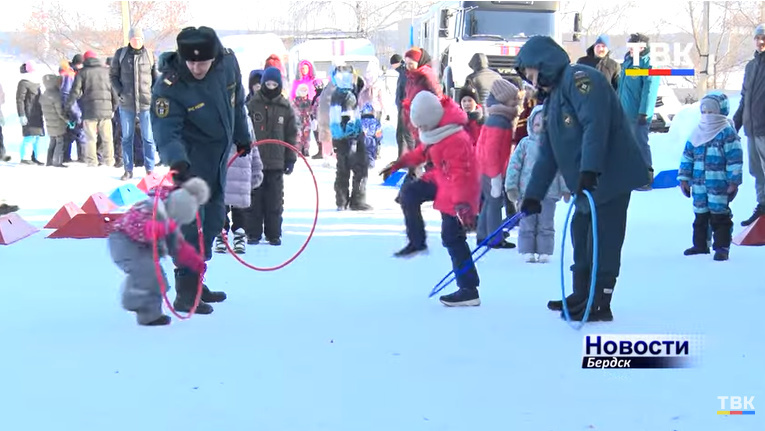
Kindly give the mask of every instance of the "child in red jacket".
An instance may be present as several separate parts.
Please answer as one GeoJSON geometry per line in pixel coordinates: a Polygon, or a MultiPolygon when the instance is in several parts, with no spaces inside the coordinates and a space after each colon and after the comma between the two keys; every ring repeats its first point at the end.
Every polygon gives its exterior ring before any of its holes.
{"type": "MultiPolygon", "coordinates": [[[[479,244],[502,225],[502,209],[505,203],[504,188],[504,176],[510,158],[514,134],[519,116],[522,110],[523,92],[509,81],[501,79],[494,82],[486,103],[487,107],[486,112],[488,116],[482,128],[476,147],[476,153],[480,174],[482,206],[478,220],[477,233],[477,240],[479,244]]],[[[489,246],[493,248],[514,248],[516,244],[506,241],[502,236],[490,239],[489,246]]]]}
{"type": "MultiPolygon", "coordinates": [[[[388,166],[382,173],[385,178],[400,168],[419,165],[428,162],[432,163],[432,169],[428,170],[418,182],[422,187],[412,187],[402,190],[401,202],[419,199],[410,195],[419,193],[432,194],[434,198],[434,206],[442,215],[441,239],[450,256],[459,289],[454,293],[440,297],[440,301],[446,306],[477,306],[481,304],[478,292],[479,278],[472,260],[471,251],[467,243],[467,232],[474,229],[479,206],[480,187],[474,151],[471,139],[464,127],[467,123],[467,116],[454,101],[447,97],[439,97],[430,92],[422,91],[417,94],[410,105],[411,123],[418,128],[421,144],[412,151],[406,153],[397,161],[388,166]]],[[[424,243],[424,225],[420,216],[418,229],[422,230],[421,234],[424,243]]],[[[408,220],[407,233],[413,227],[408,220]]]]}
{"type": "Polygon", "coordinates": [[[482,126],[484,122],[483,109],[478,103],[479,97],[476,89],[470,86],[465,86],[460,89],[459,96],[459,100],[463,111],[465,111],[468,116],[468,124],[466,125],[466,129],[471,137],[473,145],[475,146],[479,137],[482,126]]]}

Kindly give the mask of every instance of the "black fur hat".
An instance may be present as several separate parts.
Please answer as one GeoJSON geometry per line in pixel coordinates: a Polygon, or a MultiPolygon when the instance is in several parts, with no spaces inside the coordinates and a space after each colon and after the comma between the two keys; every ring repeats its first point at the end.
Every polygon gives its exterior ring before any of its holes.
{"type": "Polygon", "coordinates": [[[177,39],[178,51],[181,58],[186,61],[202,61],[211,60],[217,57],[219,53],[219,42],[216,33],[212,28],[202,26],[198,28],[190,27],[185,28],[178,34],[177,39]]]}

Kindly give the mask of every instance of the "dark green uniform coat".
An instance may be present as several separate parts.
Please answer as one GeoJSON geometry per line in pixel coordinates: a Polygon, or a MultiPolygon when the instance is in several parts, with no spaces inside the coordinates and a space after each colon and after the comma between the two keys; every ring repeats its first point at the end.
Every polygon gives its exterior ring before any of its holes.
{"type": "MultiPolygon", "coordinates": [[[[188,162],[190,176],[201,177],[209,185],[211,194],[208,203],[199,210],[203,226],[205,254],[208,260],[212,257],[211,249],[214,238],[221,233],[225,217],[224,194],[229,151],[234,143],[250,143],[251,139],[247,125],[241,74],[237,59],[233,53],[220,47],[219,54],[205,78],[198,80],[193,77],[182,59],[175,53],[163,55],[161,75],[153,88],[151,116],[154,138],[162,160],[170,165],[183,161],[188,162]]],[[[196,225],[192,224],[183,227],[184,238],[196,247],[198,242],[196,225]]]]}

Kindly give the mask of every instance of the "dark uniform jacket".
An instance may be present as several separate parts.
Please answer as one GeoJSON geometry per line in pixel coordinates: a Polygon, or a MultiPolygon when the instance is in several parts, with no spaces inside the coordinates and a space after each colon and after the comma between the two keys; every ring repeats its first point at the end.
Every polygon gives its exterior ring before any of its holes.
{"type": "Polygon", "coordinates": [[[598,205],[643,186],[650,181],[648,168],[638,148],[635,136],[619,101],[610,84],[600,72],[587,66],[571,65],[568,55],[553,39],[546,37],[532,37],[524,46],[518,55],[519,68],[527,67],[538,68],[541,81],[551,84],[552,88],[544,103],[544,127],[539,157],[534,167],[526,192],[526,197],[542,201],[559,170],[571,191],[578,191],[580,172],[590,171],[598,174],[598,186],[593,196],[598,205]]]}
{"type": "Polygon", "coordinates": [[[205,78],[200,81],[194,78],[177,52],[163,55],[160,71],[162,74],[153,88],[151,116],[153,135],[162,160],[170,165],[183,161],[190,165],[190,174],[206,180],[212,192],[224,190],[230,146],[235,143],[247,144],[251,142],[246,120],[242,79],[239,64],[233,52],[220,46],[220,53],[205,78]]]}
{"type": "Polygon", "coordinates": [[[144,47],[138,50],[133,49],[130,45],[117,50],[113,57],[110,69],[110,77],[113,88],[119,98],[120,107],[135,112],[145,111],[151,108],[152,87],[157,77],[157,71],[152,54],[144,47]]]}
{"type": "Polygon", "coordinates": [[[745,135],[750,138],[765,136],[765,53],[756,52],[753,59],[748,62],[745,68],[744,79],[741,94],[740,104],[733,118],[737,132],[743,125],[745,135]]]}
{"type": "Polygon", "coordinates": [[[44,136],[44,126],[43,115],[40,104],[41,91],[40,84],[32,82],[26,79],[21,79],[17,85],[16,100],[17,112],[20,117],[25,116],[28,122],[26,126],[22,126],[22,132],[24,137],[33,136],[44,136]]]}
{"type": "Polygon", "coordinates": [[[577,62],[577,64],[583,64],[594,68],[601,72],[611,84],[614,90],[618,89],[621,65],[613,59],[608,54],[601,58],[594,55],[594,44],[587,49],[586,56],[580,57],[577,62]]]}
{"type": "Polygon", "coordinates": [[[78,102],[81,110],[83,120],[102,120],[112,118],[117,101],[116,95],[113,91],[109,75],[109,69],[98,58],[90,58],[84,61],[82,69],[77,73],[70,93],[67,99],[66,108],[67,112],[71,111],[74,104],[78,102]]]}
{"type": "MultiPolygon", "coordinates": [[[[296,147],[297,137],[297,130],[295,114],[288,100],[282,94],[271,100],[265,97],[259,90],[247,101],[247,108],[253,127],[256,141],[267,139],[278,139],[296,147]]],[[[278,144],[260,144],[259,150],[264,170],[284,170],[286,164],[294,164],[298,158],[293,150],[278,144]]]]}

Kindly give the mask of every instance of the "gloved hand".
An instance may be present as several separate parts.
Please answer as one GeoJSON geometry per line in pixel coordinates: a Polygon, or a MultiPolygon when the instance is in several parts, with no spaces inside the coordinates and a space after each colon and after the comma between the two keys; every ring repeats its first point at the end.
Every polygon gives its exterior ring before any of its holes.
{"type": "Polygon", "coordinates": [[[26,116],[20,116],[19,118],[21,126],[26,126],[28,124],[28,120],[26,116]]]}
{"type": "Polygon", "coordinates": [[[156,240],[165,237],[172,232],[177,228],[177,226],[174,220],[171,219],[165,222],[154,220],[147,223],[144,228],[145,236],[148,238],[152,238],[156,240]]]}
{"type": "Polygon", "coordinates": [[[520,211],[527,216],[538,214],[542,212],[541,202],[535,199],[529,198],[524,198],[521,204],[520,211]]]}
{"type": "Polygon", "coordinates": [[[284,174],[286,175],[290,175],[293,171],[294,169],[295,163],[294,161],[292,162],[285,162],[284,174]]]}
{"type": "Polygon", "coordinates": [[[503,176],[499,175],[498,176],[491,178],[491,187],[490,194],[492,198],[498,198],[501,196],[502,192],[502,177],[503,176]]]}
{"type": "Polygon", "coordinates": [[[247,143],[236,143],[237,154],[238,153],[239,153],[239,157],[246,157],[250,154],[251,150],[251,144],[247,143]]]}
{"type": "Polygon", "coordinates": [[[728,186],[727,193],[729,198],[729,202],[732,202],[735,198],[737,194],[738,190],[738,185],[736,184],[731,184],[728,186]]]}
{"type": "Polygon", "coordinates": [[[398,170],[397,167],[397,161],[393,161],[380,171],[380,175],[383,177],[383,181],[387,181],[387,179],[391,176],[394,171],[398,170]]]}
{"type": "Polygon", "coordinates": [[[76,126],[76,122],[74,121],[70,121],[66,123],[68,124],[67,125],[68,129],[73,130],[76,126]]]}
{"type": "Polygon", "coordinates": [[[520,198],[520,194],[519,190],[515,188],[513,188],[506,190],[507,199],[512,202],[516,202],[521,199],[520,198]]]}
{"type": "Polygon", "coordinates": [[[637,119],[637,124],[641,126],[647,125],[648,123],[647,115],[643,114],[640,114],[637,119]]]}
{"type": "Polygon", "coordinates": [[[475,230],[476,226],[477,216],[471,208],[469,204],[465,203],[461,203],[455,206],[455,211],[460,222],[466,231],[471,231],[475,230]]]}
{"type": "Polygon", "coordinates": [[[190,167],[189,163],[184,161],[180,161],[171,165],[170,169],[177,172],[173,176],[173,180],[178,187],[192,177],[189,172],[190,167]]]}
{"type": "Polygon", "coordinates": [[[563,193],[563,199],[565,203],[569,203],[571,199],[571,193],[563,193]]]}
{"type": "Polygon", "coordinates": [[[681,181],[680,183],[680,187],[683,194],[684,195],[688,198],[692,197],[691,196],[691,189],[690,184],[686,181],[681,181]]]}
{"type": "Polygon", "coordinates": [[[176,257],[177,264],[188,269],[197,274],[203,274],[206,270],[206,264],[202,256],[197,253],[196,249],[187,242],[183,240],[180,240],[180,245],[176,257]]]}
{"type": "Polygon", "coordinates": [[[583,191],[587,191],[593,193],[597,188],[598,182],[596,173],[589,171],[583,171],[580,175],[579,183],[576,195],[583,195],[583,191]]]}

